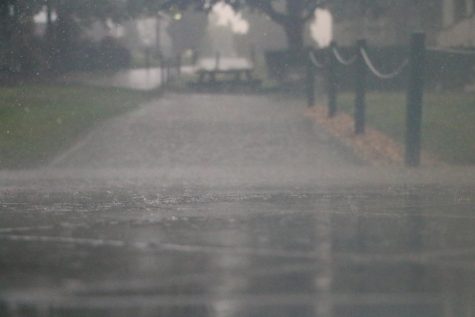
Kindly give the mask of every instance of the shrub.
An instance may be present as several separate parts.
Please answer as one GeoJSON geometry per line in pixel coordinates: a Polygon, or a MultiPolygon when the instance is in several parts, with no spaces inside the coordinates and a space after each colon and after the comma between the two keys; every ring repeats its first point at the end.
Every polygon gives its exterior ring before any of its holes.
{"type": "Polygon", "coordinates": [[[102,40],[101,42],[97,43],[89,41],[82,41],[78,46],[71,58],[70,70],[88,71],[97,70],[117,70],[129,67],[131,62],[131,55],[129,51],[113,38],[107,37],[102,40]]]}

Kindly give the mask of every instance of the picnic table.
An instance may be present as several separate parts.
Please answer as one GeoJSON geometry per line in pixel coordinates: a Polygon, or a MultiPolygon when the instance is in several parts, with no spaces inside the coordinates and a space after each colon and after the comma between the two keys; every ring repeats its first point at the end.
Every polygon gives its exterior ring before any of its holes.
{"type": "Polygon", "coordinates": [[[246,82],[250,83],[254,81],[253,74],[254,67],[251,62],[244,58],[203,58],[198,61],[197,65],[198,83],[215,83],[219,81],[223,81],[246,82]]]}

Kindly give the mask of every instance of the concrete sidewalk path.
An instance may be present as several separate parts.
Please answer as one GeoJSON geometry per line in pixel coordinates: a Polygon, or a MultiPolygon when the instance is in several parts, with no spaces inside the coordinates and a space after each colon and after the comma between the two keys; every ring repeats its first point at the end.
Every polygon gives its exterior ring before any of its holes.
{"type": "Polygon", "coordinates": [[[136,111],[110,121],[93,131],[71,149],[59,157],[50,166],[54,168],[106,169],[136,170],[159,170],[165,173],[178,173],[186,178],[186,174],[212,178],[218,174],[231,179],[236,177],[251,181],[255,178],[267,178],[270,183],[278,179],[291,181],[315,173],[327,173],[350,169],[360,164],[349,151],[344,148],[304,116],[304,107],[297,101],[280,96],[266,96],[186,94],[182,95],[169,95],[148,104],[136,111]]]}

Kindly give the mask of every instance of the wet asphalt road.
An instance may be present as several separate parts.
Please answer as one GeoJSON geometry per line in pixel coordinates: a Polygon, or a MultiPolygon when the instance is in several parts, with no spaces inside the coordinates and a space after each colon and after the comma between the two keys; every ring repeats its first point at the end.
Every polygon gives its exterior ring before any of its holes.
{"type": "Polygon", "coordinates": [[[304,117],[301,104],[283,97],[196,95],[169,95],[122,117],[107,122],[45,168],[37,171],[0,172],[0,316],[353,316],[470,317],[475,313],[475,188],[472,169],[441,171],[428,170],[376,169],[367,166],[304,117]]]}

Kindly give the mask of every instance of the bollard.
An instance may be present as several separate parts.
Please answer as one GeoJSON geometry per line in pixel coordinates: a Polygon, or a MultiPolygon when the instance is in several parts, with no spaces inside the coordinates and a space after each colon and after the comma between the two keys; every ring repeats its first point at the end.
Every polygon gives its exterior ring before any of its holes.
{"type": "Polygon", "coordinates": [[[191,63],[196,66],[197,62],[198,64],[199,58],[199,53],[195,48],[193,51],[192,49],[191,63]]]}
{"type": "Polygon", "coordinates": [[[165,83],[166,78],[165,77],[165,71],[163,57],[160,60],[160,82],[162,87],[165,83]]]}
{"type": "Polygon", "coordinates": [[[182,57],[183,56],[179,53],[177,53],[176,58],[176,63],[175,65],[176,69],[176,73],[178,77],[181,76],[182,57]]]}
{"type": "MultiPolygon", "coordinates": [[[[315,68],[310,59],[308,56],[307,61],[308,59],[307,64],[306,85],[307,105],[308,107],[312,107],[315,106],[315,99],[316,101],[315,94],[315,68]]],[[[311,51],[308,52],[311,53],[311,51]]]]}
{"type": "Polygon", "coordinates": [[[166,72],[167,84],[172,80],[171,69],[171,62],[169,59],[166,63],[166,72]]]}
{"type": "Polygon", "coordinates": [[[405,162],[406,166],[412,167],[416,167],[420,165],[421,139],[422,112],[425,68],[426,45],[425,41],[426,37],[424,33],[414,33],[411,38],[409,62],[410,67],[407,94],[406,125],[406,139],[405,162]]]}
{"type": "Polygon", "coordinates": [[[327,50],[327,62],[328,66],[327,71],[327,75],[328,97],[328,117],[332,118],[336,115],[337,109],[337,93],[338,87],[336,73],[336,66],[337,66],[335,57],[334,57],[332,52],[333,48],[336,44],[335,42],[332,42],[330,46],[327,50]]]}
{"type": "Polygon", "coordinates": [[[364,134],[365,130],[366,112],[366,92],[367,72],[367,68],[363,57],[361,53],[361,49],[366,49],[367,45],[366,40],[358,40],[356,45],[357,51],[357,57],[355,73],[355,110],[354,114],[355,128],[355,134],[359,135],[364,134]]]}
{"type": "Polygon", "coordinates": [[[165,60],[163,63],[163,69],[162,67],[164,78],[164,85],[167,85],[168,83],[169,78],[168,77],[169,75],[167,71],[168,71],[167,64],[167,63],[165,60]]]}
{"type": "Polygon", "coordinates": [[[220,64],[221,56],[220,52],[217,52],[215,58],[215,69],[218,70],[220,69],[220,64]]]}
{"type": "Polygon", "coordinates": [[[170,76],[169,71],[168,61],[164,60],[162,63],[162,69],[161,69],[163,77],[163,86],[166,86],[168,83],[170,79],[169,76],[170,76]]]}
{"type": "Polygon", "coordinates": [[[250,47],[250,60],[254,68],[255,66],[256,68],[257,60],[256,53],[256,49],[255,44],[251,44],[250,47]]]}
{"type": "Polygon", "coordinates": [[[146,47],[144,52],[145,62],[145,66],[148,71],[150,68],[150,63],[151,65],[150,58],[151,58],[150,55],[150,50],[147,46],[147,49],[146,47]]]}

